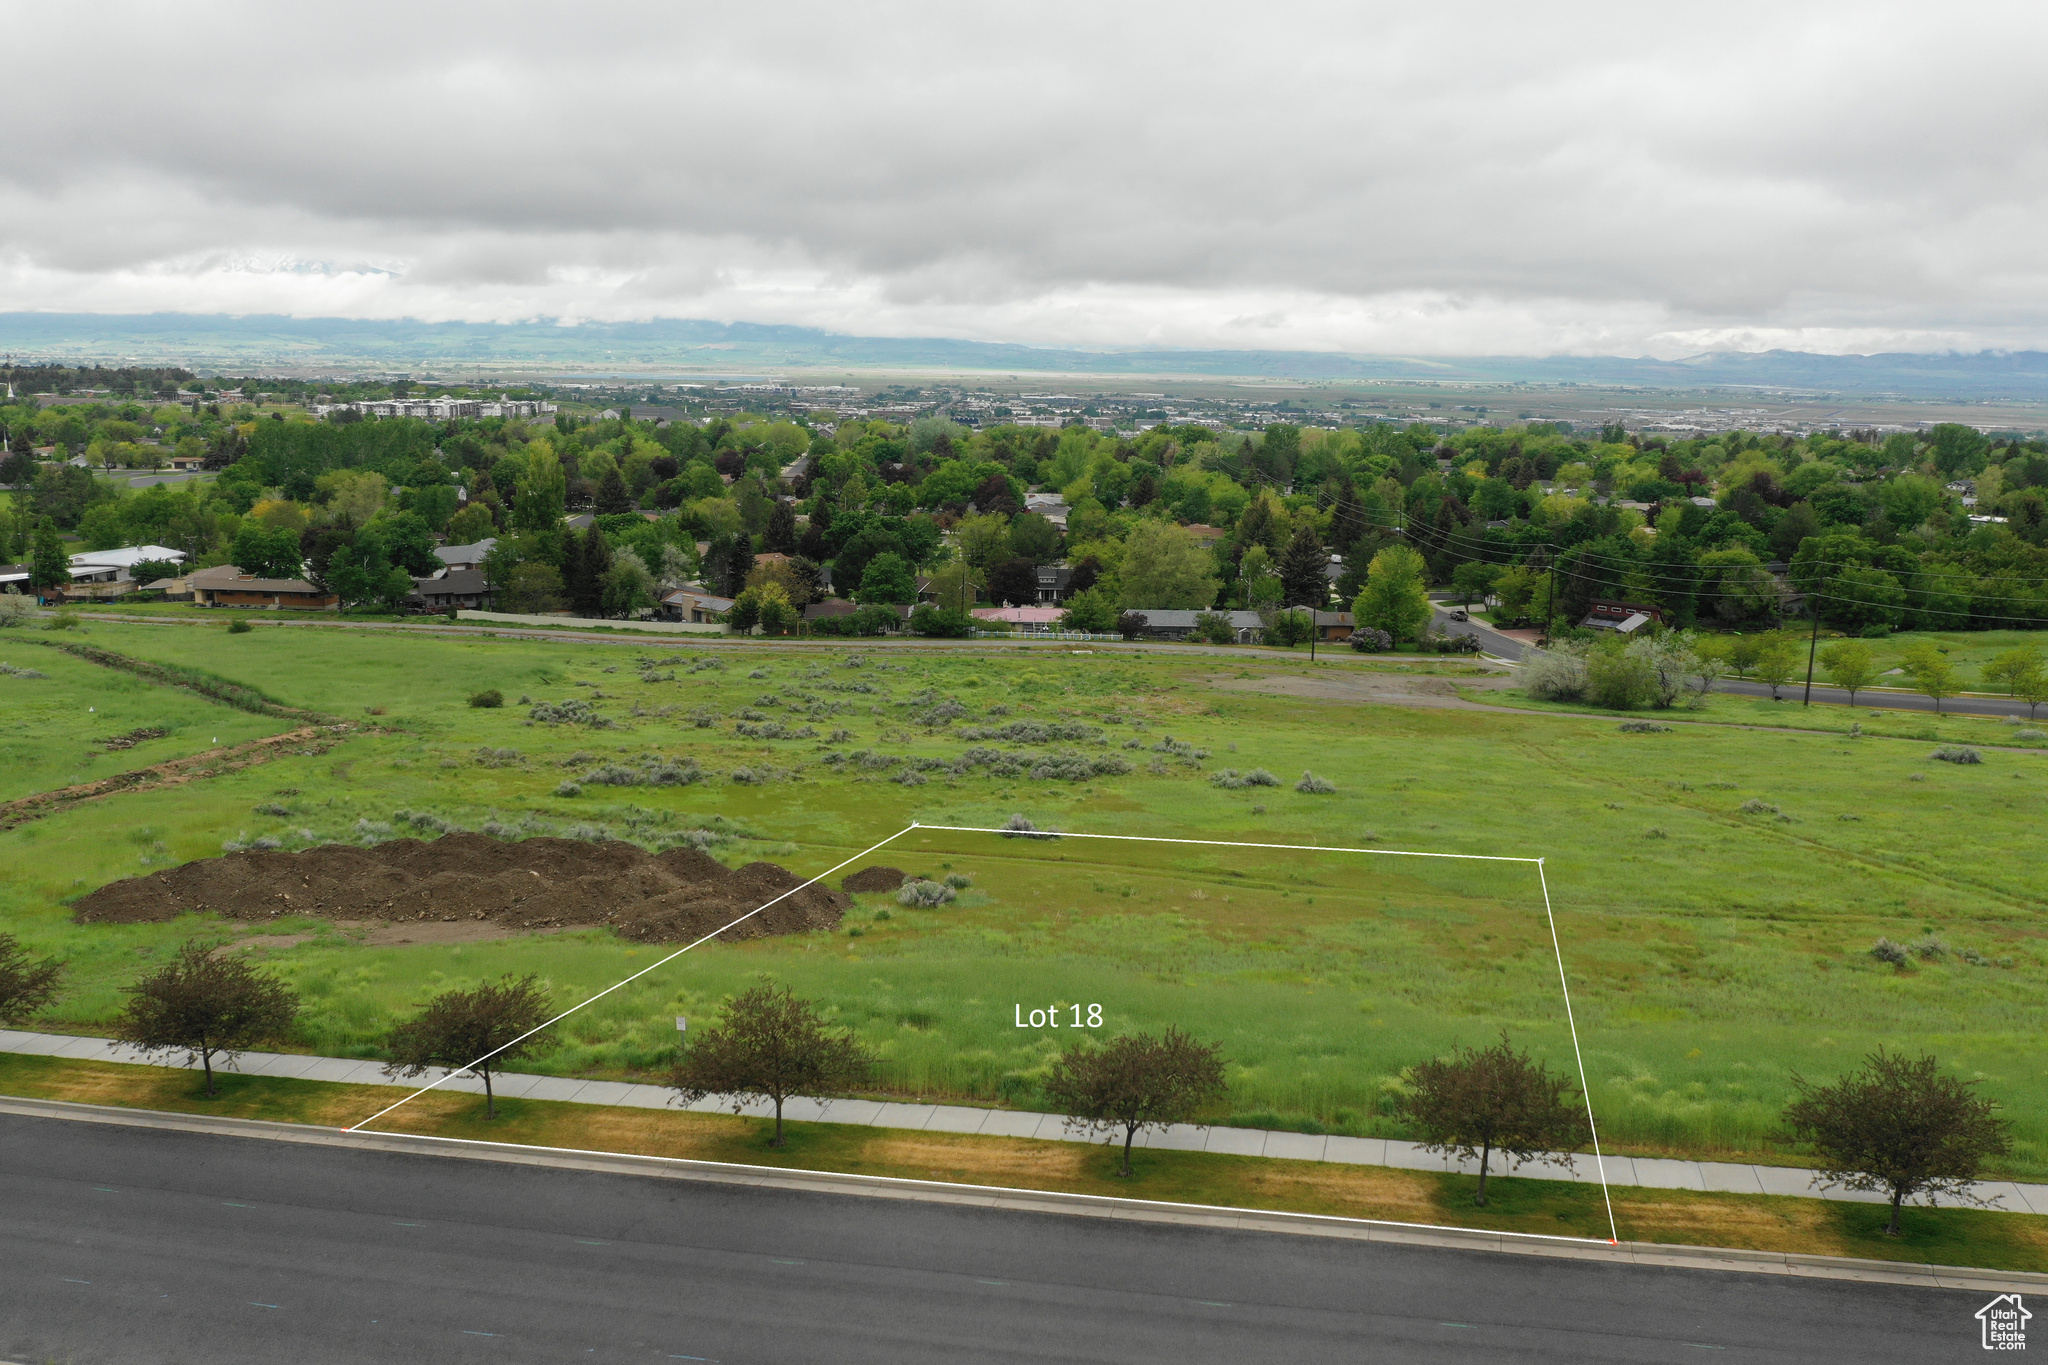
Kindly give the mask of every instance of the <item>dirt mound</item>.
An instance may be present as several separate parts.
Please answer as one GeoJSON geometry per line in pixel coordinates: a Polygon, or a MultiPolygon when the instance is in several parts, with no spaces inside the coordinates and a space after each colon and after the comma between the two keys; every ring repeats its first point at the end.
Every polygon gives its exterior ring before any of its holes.
{"type": "Polygon", "coordinates": [[[876,864],[843,878],[841,886],[846,893],[857,893],[891,892],[900,888],[907,876],[901,869],[876,864]]]}
{"type": "MultiPolygon", "coordinates": [[[[697,849],[673,849],[655,856],[625,842],[537,838],[507,843],[480,834],[455,833],[430,841],[403,839],[367,848],[333,844],[298,852],[241,852],[109,884],[78,900],[73,917],[84,924],[167,921],[182,913],[208,911],[233,919],[270,922],[289,915],[388,922],[482,920],[531,929],[600,924],[627,938],[652,942],[686,941],[712,932],[804,882],[773,863],[753,863],[732,871],[697,849]]],[[[835,928],[851,899],[818,883],[799,890],[719,937],[730,940],[835,928]]]]}

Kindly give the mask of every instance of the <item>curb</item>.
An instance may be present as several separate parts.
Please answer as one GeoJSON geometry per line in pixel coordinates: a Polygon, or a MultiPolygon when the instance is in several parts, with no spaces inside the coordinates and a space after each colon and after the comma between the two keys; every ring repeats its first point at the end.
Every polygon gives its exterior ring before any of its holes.
{"type": "Polygon", "coordinates": [[[406,1134],[364,1133],[275,1122],[0,1096],[0,1114],[145,1128],[412,1155],[446,1157],[557,1169],[1031,1212],[1511,1254],[1662,1268],[1730,1271],[1989,1292],[2048,1292],[2048,1274],[1892,1262],[1792,1253],[1631,1242],[1617,1244],[1563,1237],[1009,1188],[522,1145],[406,1134]]]}

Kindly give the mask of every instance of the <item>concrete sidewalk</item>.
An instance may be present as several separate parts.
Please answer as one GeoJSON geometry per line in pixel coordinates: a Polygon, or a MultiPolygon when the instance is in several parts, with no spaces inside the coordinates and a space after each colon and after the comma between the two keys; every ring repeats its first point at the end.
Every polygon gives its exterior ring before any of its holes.
{"type": "MultiPolygon", "coordinates": [[[[1531,1177],[1598,1183],[1602,1163],[1609,1185],[1808,1197],[1875,1203],[1887,1202],[1882,1194],[1819,1189],[1814,1172],[1800,1168],[1607,1155],[1601,1164],[1581,1154],[1570,1169],[1548,1159],[1528,1162],[1512,1173],[1531,1177]]],[[[1476,1175],[1478,1163],[1455,1161],[1405,1141],[1238,1128],[1177,1125],[1139,1135],[1137,1146],[1476,1175]]],[[[784,1103],[784,1119],[939,1132],[1083,1142],[1103,1139],[1068,1130],[1062,1116],[1023,1111],[849,1099],[826,1101],[794,1099],[784,1103]]],[[[504,1073],[492,1080],[496,1096],[655,1109],[678,1107],[674,1090],[652,1085],[504,1073]]],[[[380,1062],[248,1051],[229,1069],[237,1073],[414,1090],[439,1078],[433,1072],[417,1081],[393,1080],[380,1062]]],[[[174,1057],[145,1058],[124,1045],[97,1038],[0,1030],[0,1052],[133,1064],[185,1066],[174,1057]]],[[[1981,1181],[1974,1189],[1997,1210],[2048,1214],[2048,1185],[1981,1181]]],[[[444,1081],[438,1088],[482,1094],[482,1081],[463,1074],[444,1081]]],[[[686,1107],[695,1112],[731,1112],[732,1106],[708,1099],[686,1107]]],[[[757,1101],[741,1108],[748,1115],[771,1116],[773,1106],[757,1101]]]]}

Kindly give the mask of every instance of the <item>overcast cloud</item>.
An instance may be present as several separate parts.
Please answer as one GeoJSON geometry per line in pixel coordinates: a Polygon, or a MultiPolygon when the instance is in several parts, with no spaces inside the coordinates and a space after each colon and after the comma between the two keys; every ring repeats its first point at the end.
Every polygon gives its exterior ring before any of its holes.
{"type": "Polygon", "coordinates": [[[2047,346],[2048,6],[1773,2],[1753,4],[846,5],[9,5],[9,135],[0,142],[0,310],[217,312],[471,320],[701,318],[806,324],[866,335],[938,335],[1047,344],[1335,349],[1368,352],[1685,354],[1716,347],[1849,351],[2047,346]]]}

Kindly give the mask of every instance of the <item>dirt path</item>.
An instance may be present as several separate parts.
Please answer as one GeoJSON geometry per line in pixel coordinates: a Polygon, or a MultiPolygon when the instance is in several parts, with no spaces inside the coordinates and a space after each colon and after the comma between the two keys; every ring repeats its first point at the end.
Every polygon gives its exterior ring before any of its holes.
{"type": "Polygon", "coordinates": [[[1460,695],[1460,688],[1500,690],[1514,685],[1513,679],[1455,681],[1438,675],[1352,674],[1329,676],[1268,676],[1259,678],[1216,680],[1211,684],[1219,689],[1334,701],[1519,714],[1529,714],[1516,708],[1471,702],[1460,695]]]}
{"type": "Polygon", "coordinates": [[[91,783],[51,790],[0,805],[0,830],[9,829],[78,804],[120,793],[159,789],[250,767],[282,755],[317,755],[348,738],[355,727],[344,723],[326,726],[310,726],[121,773],[91,783]]]}

